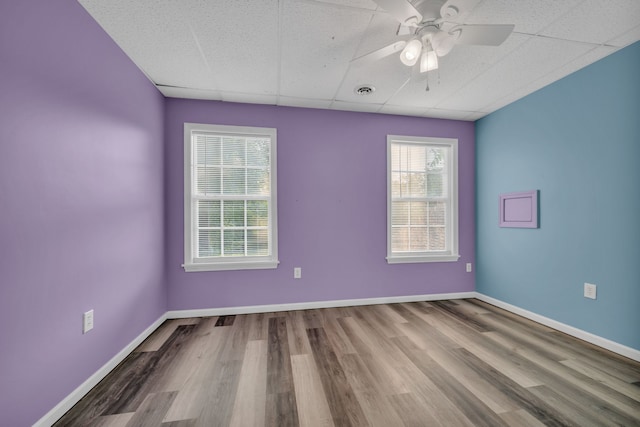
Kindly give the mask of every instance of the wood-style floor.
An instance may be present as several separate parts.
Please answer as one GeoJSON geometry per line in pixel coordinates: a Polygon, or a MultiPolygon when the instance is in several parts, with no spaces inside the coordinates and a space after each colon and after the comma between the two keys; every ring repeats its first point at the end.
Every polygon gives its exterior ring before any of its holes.
{"type": "Polygon", "coordinates": [[[200,426],[380,426],[384,427],[407,426],[640,426],[640,364],[476,300],[439,301],[173,320],[165,323],[55,425],[60,426],[161,426],[165,427],[200,426]]]}

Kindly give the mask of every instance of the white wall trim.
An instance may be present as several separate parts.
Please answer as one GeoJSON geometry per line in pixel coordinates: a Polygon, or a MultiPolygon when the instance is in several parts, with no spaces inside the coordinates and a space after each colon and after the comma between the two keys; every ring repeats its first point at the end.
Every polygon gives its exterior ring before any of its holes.
{"type": "Polygon", "coordinates": [[[229,315],[259,313],[325,308],[382,304],[427,301],[475,298],[476,292],[461,292],[455,293],[402,296],[373,298],[355,299],[322,301],[281,304],[234,307],[228,307],[188,310],[176,310],[167,312],[167,319],[229,315]]]}
{"type": "Polygon", "coordinates": [[[554,329],[585,341],[613,352],[640,362],[640,350],[635,349],[599,336],[560,322],[532,312],[477,292],[475,297],[480,300],[496,306],[554,329]]]}
{"type": "Polygon", "coordinates": [[[139,335],[97,371],[73,391],[45,415],[32,426],[35,427],[48,427],[52,425],[57,421],[70,409],[78,402],[123,360],[167,319],[166,312],[139,335]]]}

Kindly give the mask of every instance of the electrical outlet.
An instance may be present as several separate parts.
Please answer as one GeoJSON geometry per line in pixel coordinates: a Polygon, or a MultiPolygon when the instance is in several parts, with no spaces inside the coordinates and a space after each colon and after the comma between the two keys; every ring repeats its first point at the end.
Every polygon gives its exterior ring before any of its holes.
{"type": "Polygon", "coordinates": [[[88,311],[83,314],[83,335],[92,329],[93,329],[94,325],[94,311],[93,309],[88,311]]]}
{"type": "Polygon", "coordinates": [[[295,267],[294,270],[294,278],[296,279],[300,279],[302,274],[301,269],[301,267],[295,267]]]}
{"type": "Polygon", "coordinates": [[[466,263],[466,272],[472,272],[472,263],[466,263]]]}
{"type": "Polygon", "coordinates": [[[596,295],[597,287],[595,284],[586,283],[585,281],[584,286],[584,296],[585,298],[596,299],[596,295]]]}

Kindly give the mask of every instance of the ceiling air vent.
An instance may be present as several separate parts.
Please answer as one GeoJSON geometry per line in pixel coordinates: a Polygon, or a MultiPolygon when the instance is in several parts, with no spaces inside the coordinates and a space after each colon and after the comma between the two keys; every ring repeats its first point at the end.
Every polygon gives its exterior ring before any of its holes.
{"type": "Polygon", "coordinates": [[[376,90],[374,86],[372,85],[364,84],[366,85],[361,85],[357,86],[354,90],[355,93],[363,96],[372,94],[376,90]]]}

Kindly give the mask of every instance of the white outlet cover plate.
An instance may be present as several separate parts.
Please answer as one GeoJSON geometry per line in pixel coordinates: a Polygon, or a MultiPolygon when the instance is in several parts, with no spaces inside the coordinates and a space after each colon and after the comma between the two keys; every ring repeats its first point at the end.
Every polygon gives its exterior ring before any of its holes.
{"type": "Polygon", "coordinates": [[[584,284],[584,297],[588,298],[593,299],[595,300],[597,295],[597,288],[595,284],[585,283],[584,284]]]}
{"type": "Polygon", "coordinates": [[[93,310],[89,310],[83,314],[83,333],[86,333],[92,329],[93,329],[94,321],[94,312],[93,310]]]}

